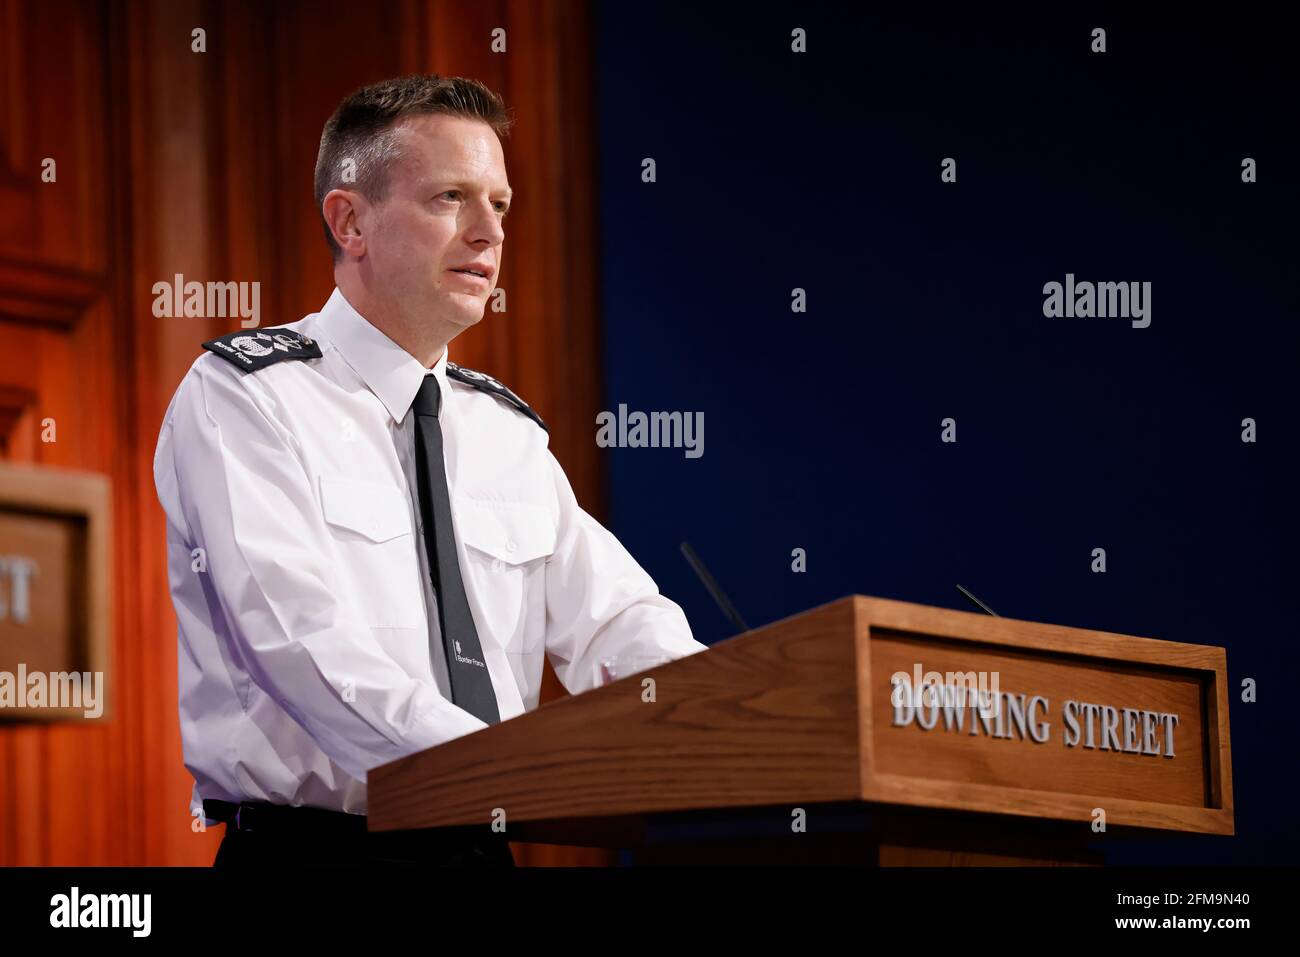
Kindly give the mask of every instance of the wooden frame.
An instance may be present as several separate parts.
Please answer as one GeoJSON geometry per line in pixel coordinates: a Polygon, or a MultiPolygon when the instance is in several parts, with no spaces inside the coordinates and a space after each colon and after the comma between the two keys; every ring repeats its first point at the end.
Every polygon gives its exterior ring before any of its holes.
{"type": "Polygon", "coordinates": [[[102,712],[97,718],[87,718],[80,708],[0,708],[0,721],[58,721],[103,722],[110,718],[113,685],[110,664],[109,636],[111,632],[110,561],[110,481],[101,474],[29,465],[0,464],[0,507],[63,517],[72,516],[85,521],[83,576],[78,593],[85,596],[81,655],[86,666],[80,670],[104,674],[102,712]]]}

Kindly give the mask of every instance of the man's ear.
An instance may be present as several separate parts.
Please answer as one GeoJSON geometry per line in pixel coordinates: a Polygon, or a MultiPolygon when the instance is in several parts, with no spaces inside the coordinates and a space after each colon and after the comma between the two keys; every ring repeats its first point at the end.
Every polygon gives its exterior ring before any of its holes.
{"type": "Polygon", "coordinates": [[[360,258],[366,253],[366,244],[360,228],[360,218],[367,206],[365,198],[355,191],[334,189],[327,193],[322,202],[322,214],[336,242],[347,257],[360,258]]]}

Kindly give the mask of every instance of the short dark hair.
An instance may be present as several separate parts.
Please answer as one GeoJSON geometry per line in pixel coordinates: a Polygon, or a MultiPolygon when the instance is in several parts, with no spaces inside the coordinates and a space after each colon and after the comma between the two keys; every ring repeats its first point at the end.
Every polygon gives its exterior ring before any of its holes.
{"type": "Polygon", "coordinates": [[[354,189],[373,203],[385,199],[389,185],[389,167],[396,154],[395,126],[402,118],[413,115],[444,114],[479,120],[488,124],[499,137],[506,137],[513,121],[501,98],[481,82],[466,78],[416,74],[386,80],[357,90],[342,101],[323,129],[315,170],[314,191],[317,210],[321,215],[325,236],[336,262],[343,256],[322,211],[323,198],[333,189],[343,187],[354,189]],[[353,161],[345,171],[345,160],[353,161]],[[352,179],[345,178],[345,172],[351,172],[352,179]]]}

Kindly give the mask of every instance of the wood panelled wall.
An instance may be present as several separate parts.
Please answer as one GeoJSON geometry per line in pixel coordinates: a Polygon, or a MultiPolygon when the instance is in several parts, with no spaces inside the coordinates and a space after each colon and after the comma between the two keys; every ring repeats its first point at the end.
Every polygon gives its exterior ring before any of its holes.
{"type": "MultiPolygon", "coordinates": [[[[551,425],[551,445],[587,509],[602,514],[602,477],[590,430],[599,401],[590,32],[588,5],[576,0],[479,0],[473,3],[144,0],[123,2],[0,0],[0,430],[0,453],[6,460],[95,471],[111,476],[113,491],[112,719],[95,726],[0,723],[0,865],[207,865],[224,829],[195,834],[187,811],[191,780],[182,763],[177,714],[176,627],[166,580],[163,516],[152,487],[152,454],[166,403],[205,339],[237,327],[238,319],[154,318],[152,285],[181,273],[187,280],[258,281],[263,326],[292,321],[320,307],[332,287],[331,265],[312,200],[312,172],[321,126],[343,95],[362,84],[401,73],[422,71],[478,77],[503,95],[518,121],[504,148],[515,200],[501,276],[510,307],[452,343],[458,362],[496,374],[529,401],[551,425]],[[506,30],[506,53],[491,52],[492,30],[506,30]],[[56,181],[41,182],[42,160],[56,161],[56,181]],[[41,422],[55,419],[56,441],[41,441],[41,422]],[[191,50],[195,29],[205,30],[206,53],[191,50]]],[[[607,862],[603,852],[516,845],[520,863],[607,862]]],[[[544,697],[563,693],[551,673],[544,697]]]]}

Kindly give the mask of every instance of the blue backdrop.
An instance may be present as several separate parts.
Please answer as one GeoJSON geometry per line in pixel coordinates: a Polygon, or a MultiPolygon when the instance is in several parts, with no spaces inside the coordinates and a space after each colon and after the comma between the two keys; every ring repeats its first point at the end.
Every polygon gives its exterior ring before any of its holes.
{"type": "Polygon", "coordinates": [[[932,9],[912,20],[827,5],[604,4],[597,14],[605,409],[703,411],[704,455],[690,460],[681,449],[608,449],[613,529],[709,643],[733,632],[677,550],[682,539],[693,543],[752,626],[855,592],[970,610],[953,586],[959,581],[1005,616],[1227,647],[1231,686],[1255,678],[1259,702],[1231,704],[1237,837],[1175,840],[1111,849],[1110,860],[1133,862],[1293,862],[1300,847],[1289,799],[1298,787],[1288,694],[1296,682],[1296,157],[1295,64],[1278,23],[1246,29],[1226,14],[1195,27],[1092,10],[945,13],[932,9]],[[1043,283],[1077,280],[1152,282],[1150,328],[1133,328],[1128,320],[1044,318],[1043,283]],[[806,28],[808,53],[790,52],[792,28],[806,28]],[[1092,28],[1107,29],[1107,53],[1090,52],[1092,28]],[[1241,182],[1242,158],[1258,161],[1258,183],[1241,182]],[[942,158],[957,160],[957,183],[940,182],[942,158]],[[791,572],[792,548],[807,549],[807,573],[791,572]],[[957,420],[957,443],[939,441],[944,417],[957,420]],[[806,289],[807,313],[791,313],[792,288],[806,289]],[[1258,442],[1243,444],[1241,420],[1257,420],[1258,442]],[[1106,549],[1106,574],[1090,571],[1095,547],[1106,549]],[[643,158],[656,160],[657,182],[641,182],[643,158]]]}

